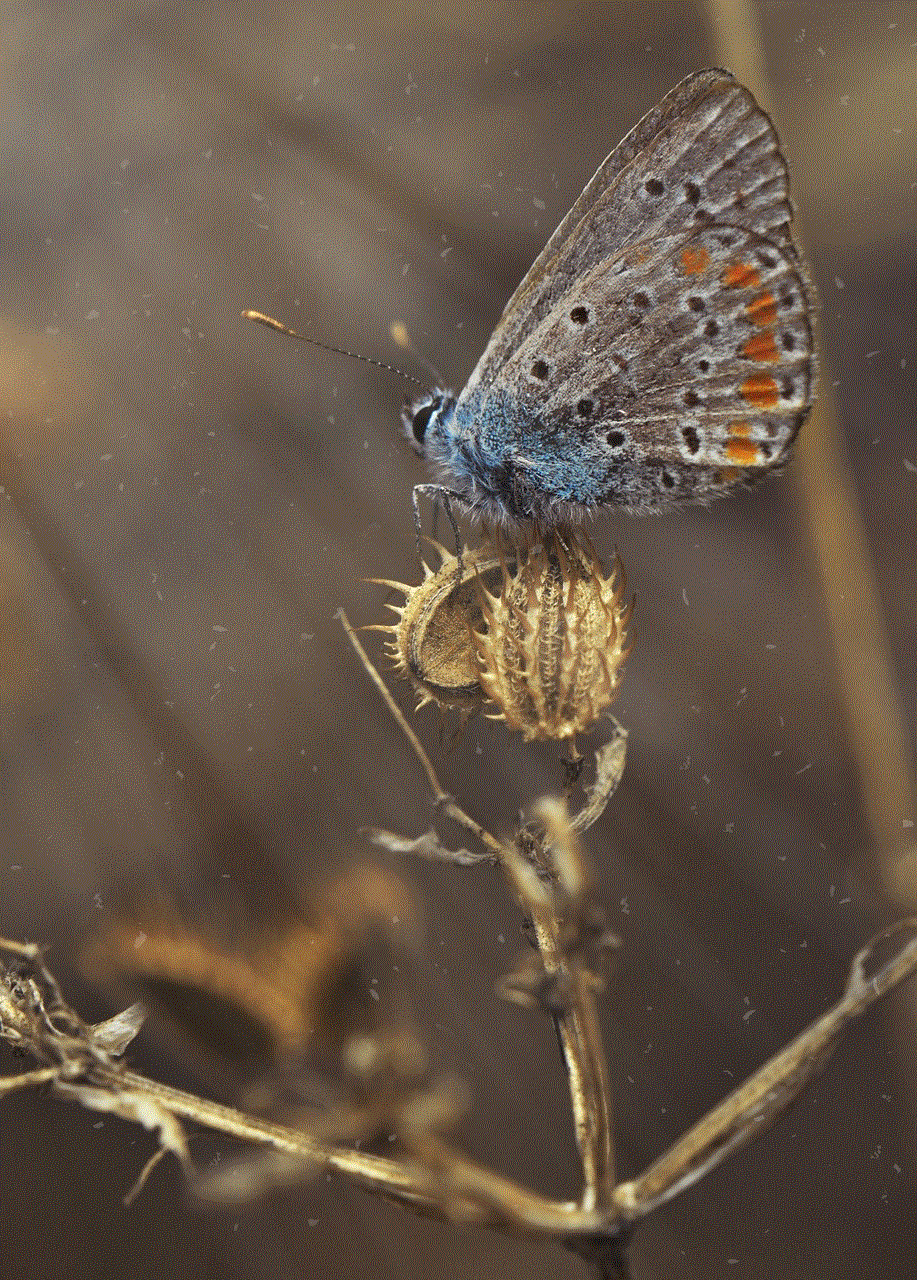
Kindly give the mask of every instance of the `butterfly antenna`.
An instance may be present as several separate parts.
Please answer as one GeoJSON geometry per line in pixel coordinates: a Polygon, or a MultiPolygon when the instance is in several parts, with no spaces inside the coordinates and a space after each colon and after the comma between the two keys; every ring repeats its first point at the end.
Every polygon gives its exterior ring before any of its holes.
{"type": "Polygon", "coordinates": [[[397,367],[370,357],[328,344],[302,334],[272,317],[255,310],[246,310],[242,312],[242,317],[259,323],[325,351],[356,359],[397,375],[406,380],[426,389],[426,383],[397,367]]]}
{"type": "Polygon", "coordinates": [[[390,334],[394,341],[403,349],[407,351],[421,364],[425,367],[432,377],[434,386],[442,387],[443,383],[443,377],[429,359],[417,350],[409,334],[407,327],[403,321],[395,321],[390,326],[390,334]]]}

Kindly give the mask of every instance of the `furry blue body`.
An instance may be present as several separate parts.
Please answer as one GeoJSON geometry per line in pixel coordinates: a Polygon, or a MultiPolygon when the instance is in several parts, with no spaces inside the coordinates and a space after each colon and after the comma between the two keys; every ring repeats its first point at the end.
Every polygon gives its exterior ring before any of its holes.
{"type": "Polygon", "coordinates": [[[563,438],[546,432],[541,420],[525,418],[506,392],[488,392],[480,385],[456,398],[448,392],[438,390],[412,405],[404,416],[407,428],[431,406],[421,446],[439,482],[470,516],[485,518],[489,523],[511,525],[528,522],[550,524],[581,518],[591,509],[615,500],[607,450],[580,447],[574,456],[558,448],[563,438]]]}

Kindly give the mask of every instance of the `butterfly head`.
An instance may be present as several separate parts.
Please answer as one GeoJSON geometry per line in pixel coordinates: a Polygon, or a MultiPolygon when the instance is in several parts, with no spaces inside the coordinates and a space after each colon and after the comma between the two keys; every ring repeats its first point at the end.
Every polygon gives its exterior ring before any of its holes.
{"type": "Polygon", "coordinates": [[[419,398],[406,402],[402,411],[402,423],[406,434],[418,454],[422,456],[426,453],[428,437],[437,435],[442,423],[452,415],[456,402],[456,398],[451,392],[435,388],[419,398]]]}

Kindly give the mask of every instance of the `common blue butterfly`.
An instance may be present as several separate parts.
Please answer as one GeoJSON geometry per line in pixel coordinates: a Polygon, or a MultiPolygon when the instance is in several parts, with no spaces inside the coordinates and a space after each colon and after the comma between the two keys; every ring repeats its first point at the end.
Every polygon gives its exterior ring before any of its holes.
{"type": "Polygon", "coordinates": [[[404,408],[405,431],[428,461],[434,483],[416,489],[430,492],[462,511],[511,528],[533,521],[544,527],[577,521],[606,504],[641,511],[707,499],[755,481],[781,467],[811,406],[814,376],[811,304],[804,269],[791,236],[787,168],[774,127],[752,95],[727,71],[711,68],[688,76],[655,106],[605,160],[511,297],[478,364],[459,395],[437,388],[404,408]]]}

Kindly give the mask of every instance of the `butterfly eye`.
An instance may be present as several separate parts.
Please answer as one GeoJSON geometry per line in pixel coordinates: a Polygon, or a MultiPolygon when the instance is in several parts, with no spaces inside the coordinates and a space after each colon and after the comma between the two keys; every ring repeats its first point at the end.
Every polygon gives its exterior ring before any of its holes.
{"type": "Polygon", "coordinates": [[[439,399],[434,399],[421,407],[411,418],[411,431],[418,446],[422,446],[432,416],[439,408],[439,399]]]}

